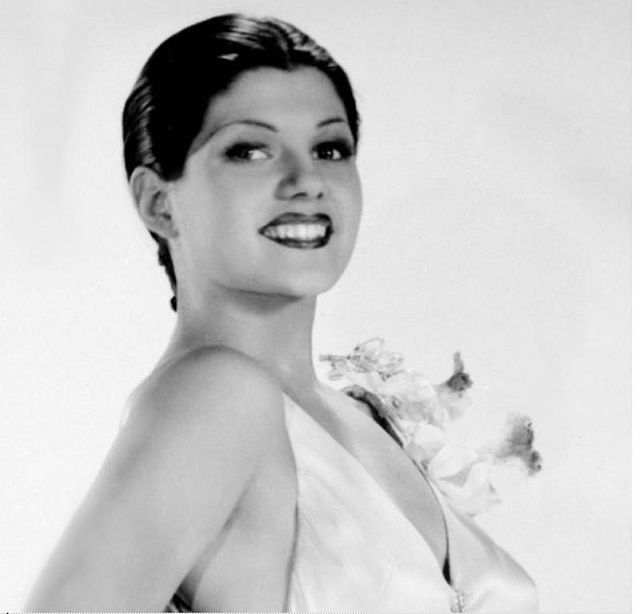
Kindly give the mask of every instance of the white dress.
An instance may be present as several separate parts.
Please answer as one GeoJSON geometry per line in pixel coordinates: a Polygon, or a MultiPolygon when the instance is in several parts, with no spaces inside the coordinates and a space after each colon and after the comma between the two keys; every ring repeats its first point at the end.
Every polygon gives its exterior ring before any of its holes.
{"type": "MultiPolygon", "coordinates": [[[[359,461],[340,444],[303,409],[285,394],[286,424],[296,464],[298,489],[296,542],[286,608],[288,612],[417,612],[427,614],[445,614],[456,612],[525,614],[538,612],[537,591],[532,580],[521,567],[467,516],[452,509],[430,483],[442,510],[447,532],[447,556],[451,585],[446,581],[435,556],[427,542],[359,461]]],[[[327,400],[338,411],[355,411],[352,398],[325,386],[327,400]]],[[[189,611],[188,605],[175,596],[165,611],[189,611]]]]}
{"type": "MultiPolygon", "coordinates": [[[[537,612],[538,600],[534,583],[521,567],[467,516],[450,508],[434,486],[432,488],[441,506],[446,525],[451,586],[445,579],[436,558],[427,542],[359,461],[292,400],[285,396],[286,422],[297,468],[298,484],[298,517],[297,540],[287,606],[287,611],[412,612],[435,614],[454,612],[521,613],[537,612]]],[[[333,404],[345,403],[345,411],[354,411],[352,399],[328,388],[326,398],[333,404]]]]}

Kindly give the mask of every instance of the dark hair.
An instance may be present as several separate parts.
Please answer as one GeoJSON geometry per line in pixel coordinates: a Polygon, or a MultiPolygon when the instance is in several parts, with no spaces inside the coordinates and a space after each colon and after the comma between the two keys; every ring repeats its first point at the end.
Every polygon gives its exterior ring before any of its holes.
{"type": "MultiPolygon", "coordinates": [[[[290,70],[300,67],[313,67],[323,72],[332,82],[344,106],[350,129],[357,145],[359,133],[359,118],[352,88],[347,75],[323,47],[292,25],[275,18],[255,18],[237,14],[228,14],[214,17],[187,27],[164,41],[152,54],[145,64],[125,104],[122,117],[125,167],[128,179],[136,167],[144,166],[153,170],[164,180],[181,178],[190,148],[201,128],[211,99],[229,88],[242,73],[262,66],[290,70]]],[[[177,304],[175,295],[177,282],[168,243],[162,236],[150,231],[158,246],[158,259],[168,275],[174,294],[170,304],[175,311],[177,304]]]]}

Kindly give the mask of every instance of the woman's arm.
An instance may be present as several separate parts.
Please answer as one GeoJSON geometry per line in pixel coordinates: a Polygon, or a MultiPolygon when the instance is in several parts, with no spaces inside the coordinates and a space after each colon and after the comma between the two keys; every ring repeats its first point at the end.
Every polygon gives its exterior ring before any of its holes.
{"type": "Polygon", "coordinates": [[[126,422],[113,445],[93,485],[50,558],[24,609],[32,611],[162,610],[207,544],[217,537],[260,465],[260,461],[282,425],[282,396],[278,383],[248,358],[227,349],[209,348],[186,355],[167,369],[138,395],[126,422]]]}

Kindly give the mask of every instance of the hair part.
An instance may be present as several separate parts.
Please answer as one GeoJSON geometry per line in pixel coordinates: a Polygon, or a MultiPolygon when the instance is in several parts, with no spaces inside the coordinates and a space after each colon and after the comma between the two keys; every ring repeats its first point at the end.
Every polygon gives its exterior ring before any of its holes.
{"type": "MultiPolygon", "coordinates": [[[[122,119],[125,170],[128,179],[138,165],[150,168],[166,181],[181,178],[192,145],[202,126],[211,100],[228,89],[244,72],[263,67],[291,70],[301,67],[313,67],[324,73],[331,81],[344,106],[348,123],[356,144],[359,137],[359,118],[356,102],[348,76],[323,47],[293,25],[275,18],[256,18],[238,14],[225,14],[191,25],[168,38],[153,52],[143,67],[125,104],[122,119]]],[[[171,301],[172,308],[177,311],[177,281],[168,241],[153,231],[149,231],[158,246],[158,260],[168,276],[174,295],[171,301]]]]}

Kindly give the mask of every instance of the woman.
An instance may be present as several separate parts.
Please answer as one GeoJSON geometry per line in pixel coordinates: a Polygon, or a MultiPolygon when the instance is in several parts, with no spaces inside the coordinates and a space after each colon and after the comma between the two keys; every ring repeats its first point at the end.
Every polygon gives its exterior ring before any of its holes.
{"type": "Polygon", "coordinates": [[[156,242],[175,294],[172,305],[177,311],[176,329],[157,365],[131,396],[126,420],[93,486],[55,550],[25,609],[31,610],[131,610],[260,611],[348,610],[437,612],[456,611],[535,611],[535,590],[526,573],[467,518],[450,510],[402,448],[376,422],[375,401],[357,402],[318,382],[312,363],[311,335],[317,295],[331,287],[344,271],[354,246],[361,210],[360,182],[355,162],[359,119],[349,79],[328,53],[296,28],[278,20],[225,15],[193,25],[165,41],[148,60],[124,108],[125,165],[138,213],[156,242]]]}

